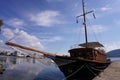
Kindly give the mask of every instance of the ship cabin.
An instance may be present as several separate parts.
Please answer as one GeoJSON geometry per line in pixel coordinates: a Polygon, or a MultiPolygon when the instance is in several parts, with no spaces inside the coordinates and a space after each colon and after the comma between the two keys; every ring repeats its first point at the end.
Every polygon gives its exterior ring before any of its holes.
{"type": "Polygon", "coordinates": [[[107,61],[106,56],[106,54],[103,47],[105,47],[103,45],[98,42],[90,42],[87,44],[87,48],[86,49],[86,44],[85,43],[78,45],[82,47],[70,49],[69,52],[71,57],[81,59],[91,60],[99,62],[106,62],[107,61]]]}

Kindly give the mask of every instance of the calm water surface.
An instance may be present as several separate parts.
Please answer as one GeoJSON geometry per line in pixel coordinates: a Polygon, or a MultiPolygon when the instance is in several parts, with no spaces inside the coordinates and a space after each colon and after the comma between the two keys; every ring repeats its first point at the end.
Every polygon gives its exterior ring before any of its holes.
{"type": "Polygon", "coordinates": [[[120,61],[120,57],[110,57],[111,61],[120,61]]]}
{"type": "Polygon", "coordinates": [[[0,80],[63,80],[65,78],[64,75],[59,69],[54,62],[47,58],[44,58],[44,57],[40,59],[28,58],[21,58],[10,56],[0,56],[0,80]]]}

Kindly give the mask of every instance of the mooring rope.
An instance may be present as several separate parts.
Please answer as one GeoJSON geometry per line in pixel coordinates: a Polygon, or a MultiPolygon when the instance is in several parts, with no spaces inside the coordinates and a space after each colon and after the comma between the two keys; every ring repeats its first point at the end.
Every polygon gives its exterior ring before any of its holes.
{"type": "Polygon", "coordinates": [[[90,72],[94,74],[96,76],[98,75],[94,73],[89,67],[89,66],[86,65],[86,66],[90,72]]]}
{"type": "Polygon", "coordinates": [[[77,70],[71,73],[70,75],[69,75],[67,77],[61,80],[65,80],[76,74],[77,72],[80,71],[83,67],[86,66],[86,68],[94,75],[97,76],[97,74],[94,72],[91,69],[102,72],[104,70],[97,69],[87,64],[82,65],[81,67],[77,69],[77,70]],[[90,69],[90,68],[92,68],[90,69]]]}
{"type": "Polygon", "coordinates": [[[67,78],[65,78],[61,80],[65,80],[69,78],[75,74],[82,69],[85,65],[83,65],[71,74],[66,77],[67,78]]]}
{"type": "Polygon", "coordinates": [[[94,69],[94,70],[102,72],[104,70],[97,69],[91,66],[89,67],[93,69],[94,69]]]}

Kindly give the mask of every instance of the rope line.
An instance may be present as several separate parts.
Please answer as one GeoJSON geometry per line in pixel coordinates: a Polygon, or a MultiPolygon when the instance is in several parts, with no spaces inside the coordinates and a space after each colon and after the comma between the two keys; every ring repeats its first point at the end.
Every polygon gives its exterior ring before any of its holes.
{"type": "Polygon", "coordinates": [[[102,72],[104,70],[97,69],[91,66],[89,67],[93,69],[94,69],[94,70],[102,72]]]}
{"type": "Polygon", "coordinates": [[[96,74],[86,65],[86,66],[90,72],[94,74],[96,76],[98,75],[96,74]]]}
{"type": "Polygon", "coordinates": [[[82,69],[85,65],[83,65],[71,74],[66,77],[67,78],[61,79],[64,80],[72,76],[82,69]]]}
{"type": "Polygon", "coordinates": [[[79,71],[85,66],[86,66],[86,67],[93,75],[97,76],[97,74],[96,73],[92,71],[92,69],[98,71],[102,72],[104,70],[97,69],[89,65],[85,64],[83,65],[75,71],[73,72],[65,78],[61,80],[65,80],[69,78],[74,75],[79,71]]]}

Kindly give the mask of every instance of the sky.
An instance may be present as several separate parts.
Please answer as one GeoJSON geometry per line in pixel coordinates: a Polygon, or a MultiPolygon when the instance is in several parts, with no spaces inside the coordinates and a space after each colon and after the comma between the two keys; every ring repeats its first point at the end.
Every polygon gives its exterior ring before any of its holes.
{"type": "MultiPolygon", "coordinates": [[[[0,44],[4,44],[6,42],[10,40],[12,42],[23,45],[33,48],[46,51],[48,52],[52,52],[58,54],[68,54],[68,50],[73,46],[77,44],[83,43],[85,42],[83,26],[83,16],[78,19],[79,23],[77,25],[76,20],[76,16],[78,16],[82,14],[82,8],[81,1],[83,0],[0,0],[0,19],[2,19],[4,23],[4,25],[2,25],[2,29],[0,33],[0,44]]],[[[120,47],[120,36],[119,38],[120,30],[120,4],[119,6],[120,0],[84,0],[85,2],[85,11],[88,12],[94,9],[94,13],[96,17],[96,19],[95,20],[92,14],[93,13],[87,14],[86,18],[87,22],[88,37],[88,41],[98,41],[102,43],[104,45],[107,52],[115,49],[119,49],[120,47]]]]}

